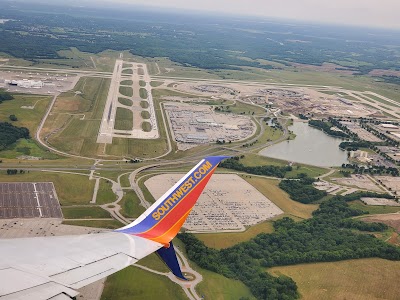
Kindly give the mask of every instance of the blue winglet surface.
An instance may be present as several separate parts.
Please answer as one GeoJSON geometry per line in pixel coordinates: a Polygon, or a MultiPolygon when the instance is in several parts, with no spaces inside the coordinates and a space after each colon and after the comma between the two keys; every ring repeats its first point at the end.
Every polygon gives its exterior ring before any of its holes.
{"type": "Polygon", "coordinates": [[[163,247],[158,250],[157,249],[157,253],[160,257],[166,264],[173,274],[177,277],[183,280],[187,280],[182,273],[180,266],[178,262],[174,247],[172,242],[170,242],[170,247],[167,248],[163,247]]]}

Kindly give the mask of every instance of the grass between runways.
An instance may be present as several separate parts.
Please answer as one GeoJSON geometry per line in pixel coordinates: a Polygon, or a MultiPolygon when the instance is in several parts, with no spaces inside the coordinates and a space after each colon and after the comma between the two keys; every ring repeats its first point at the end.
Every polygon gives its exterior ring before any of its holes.
{"type": "Polygon", "coordinates": [[[127,106],[131,106],[133,105],[133,101],[129,99],[120,97],[118,99],[119,103],[120,103],[127,106]]]}
{"type": "Polygon", "coordinates": [[[115,120],[115,124],[114,128],[118,130],[132,130],[133,126],[133,114],[131,110],[125,108],[119,107],[117,107],[115,120]]]}
{"type": "Polygon", "coordinates": [[[142,99],[146,99],[148,98],[148,94],[146,89],[142,88],[140,88],[139,91],[140,96],[142,99]]]}
{"type": "Polygon", "coordinates": [[[371,259],[366,259],[350,260],[338,262],[316,263],[271,268],[267,271],[274,275],[285,275],[290,277],[297,283],[302,299],[350,299],[355,300],[390,299],[399,299],[400,291],[400,286],[397,281],[400,275],[400,262],[396,261],[391,261],[375,258],[371,259]]]}
{"type": "Polygon", "coordinates": [[[120,86],[119,90],[120,94],[121,94],[127,97],[132,97],[133,95],[133,89],[130,87],[124,86],[120,86]]]}
{"type": "Polygon", "coordinates": [[[152,129],[151,123],[147,122],[143,122],[142,125],[141,125],[144,132],[150,132],[152,129]]]}
{"type": "Polygon", "coordinates": [[[121,85],[131,86],[133,83],[133,81],[132,80],[124,80],[120,82],[120,86],[121,85]]]}

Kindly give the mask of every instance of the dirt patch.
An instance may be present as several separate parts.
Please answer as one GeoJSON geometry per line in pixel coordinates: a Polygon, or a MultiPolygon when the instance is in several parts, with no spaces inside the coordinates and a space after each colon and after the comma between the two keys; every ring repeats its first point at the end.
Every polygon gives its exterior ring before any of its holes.
{"type": "Polygon", "coordinates": [[[393,228],[398,232],[396,233],[400,233],[400,214],[398,213],[394,213],[396,214],[389,214],[379,215],[369,216],[362,219],[363,221],[368,222],[380,222],[385,224],[393,228]]]}
{"type": "Polygon", "coordinates": [[[392,70],[375,69],[371,71],[370,70],[369,75],[374,76],[395,76],[400,77],[400,71],[392,70]]]}
{"type": "Polygon", "coordinates": [[[383,192],[377,185],[366,176],[364,175],[351,175],[351,177],[349,178],[336,178],[331,180],[341,185],[353,186],[362,189],[378,192],[383,192]]]}

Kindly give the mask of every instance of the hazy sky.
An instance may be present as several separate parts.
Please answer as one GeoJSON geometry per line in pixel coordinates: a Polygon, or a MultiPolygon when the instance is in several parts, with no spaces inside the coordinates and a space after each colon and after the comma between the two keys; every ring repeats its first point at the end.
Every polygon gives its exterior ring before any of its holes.
{"type": "Polygon", "coordinates": [[[115,0],[112,2],[120,2],[134,4],[149,5],[157,7],[181,8],[185,9],[202,10],[239,14],[259,15],[280,18],[303,20],[317,22],[348,24],[375,27],[379,27],[400,28],[400,0],[150,0],[115,0]]]}

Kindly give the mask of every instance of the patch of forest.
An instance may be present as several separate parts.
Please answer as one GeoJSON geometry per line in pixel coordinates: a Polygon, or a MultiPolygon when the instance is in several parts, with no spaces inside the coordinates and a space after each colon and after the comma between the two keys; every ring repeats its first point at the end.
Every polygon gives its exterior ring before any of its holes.
{"type": "Polygon", "coordinates": [[[349,207],[344,197],[336,196],[321,204],[319,209],[314,212],[312,219],[296,222],[287,217],[274,222],[274,232],[270,234],[263,233],[258,235],[253,239],[226,249],[218,250],[207,247],[193,235],[188,233],[180,234],[179,239],[183,240],[189,258],[201,267],[223,275],[227,277],[240,280],[249,287],[254,296],[258,299],[299,299],[296,283],[291,278],[284,276],[274,277],[266,272],[265,268],[276,266],[292,265],[301,263],[328,262],[350,259],[377,257],[392,260],[400,260],[400,248],[391,245],[374,237],[371,233],[387,230],[387,225],[379,223],[367,223],[351,218],[366,213],[349,207]],[[362,229],[363,233],[357,232],[362,229]]]}
{"type": "Polygon", "coordinates": [[[15,98],[9,93],[1,90],[0,90],[0,104],[4,102],[5,101],[11,100],[15,98]]]}
{"type": "Polygon", "coordinates": [[[22,58],[34,61],[39,59],[58,58],[57,50],[75,47],[84,52],[96,53],[109,49],[118,51],[131,49],[132,54],[148,57],[168,57],[175,62],[184,66],[192,66],[207,69],[240,69],[244,67],[254,67],[268,69],[276,68],[276,64],[262,64],[255,60],[260,59],[278,62],[287,66],[294,62],[312,65],[320,65],[326,62],[332,62],[343,66],[361,74],[366,74],[373,69],[395,69],[399,53],[397,49],[385,45],[400,45],[400,39],[389,32],[378,32],[371,34],[371,29],[344,28],[328,26],[294,26],[286,24],[257,22],[244,19],[240,20],[220,16],[216,17],[152,11],[122,9],[117,7],[104,9],[100,8],[68,7],[68,15],[63,5],[30,4],[8,3],[0,3],[0,17],[14,20],[0,25],[0,51],[22,58]],[[357,53],[357,64],[354,63],[354,53],[357,53]],[[304,42],[294,42],[300,40],[304,42]]]}
{"type": "Polygon", "coordinates": [[[11,124],[7,122],[0,122],[0,150],[3,150],[17,141],[22,138],[28,139],[30,138],[30,134],[28,129],[24,127],[18,127],[11,124]]]}

